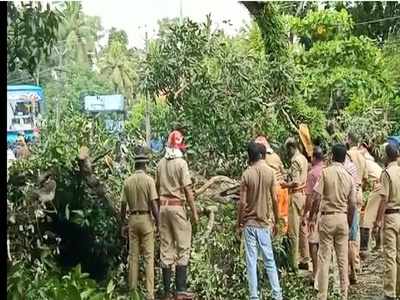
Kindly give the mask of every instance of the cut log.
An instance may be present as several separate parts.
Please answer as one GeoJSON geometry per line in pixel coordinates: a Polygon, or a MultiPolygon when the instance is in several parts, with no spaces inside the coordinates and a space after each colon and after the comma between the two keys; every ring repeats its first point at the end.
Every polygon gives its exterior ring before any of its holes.
{"type": "Polygon", "coordinates": [[[224,182],[232,184],[237,184],[237,181],[234,180],[228,177],[224,176],[220,175],[222,176],[215,176],[209,179],[203,186],[196,190],[195,191],[196,196],[197,196],[203,193],[214,184],[224,182]]]}
{"type": "Polygon", "coordinates": [[[78,160],[78,164],[81,176],[84,178],[87,184],[94,192],[99,199],[104,199],[106,204],[114,211],[112,203],[108,198],[106,194],[104,186],[93,173],[92,163],[91,163],[89,154],[89,150],[86,146],[82,146],[79,153],[78,160]]]}

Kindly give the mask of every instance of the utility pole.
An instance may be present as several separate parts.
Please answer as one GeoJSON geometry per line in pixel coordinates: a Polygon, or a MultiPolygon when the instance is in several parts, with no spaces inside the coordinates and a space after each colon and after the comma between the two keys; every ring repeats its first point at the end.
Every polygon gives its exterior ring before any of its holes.
{"type": "Polygon", "coordinates": [[[182,0],[180,0],[179,5],[180,13],[179,11],[180,15],[180,23],[182,26],[183,22],[183,15],[182,4],[182,0]]]}
{"type": "Polygon", "coordinates": [[[39,85],[39,66],[37,66],[36,71],[36,85],[40,86],[39,85]]]}
{"type": "MultiPolygon", "coordinates": [[[[146,91],[145,94],[145,117],[146,137],[146,144],[150,149],[151,126],[150,128],[150,111],[149,98],[148,91],[146,91]]],[[[146,56],[148,53],[148,34],[146,26],[145,27],[145,48],[146,56]]]]}

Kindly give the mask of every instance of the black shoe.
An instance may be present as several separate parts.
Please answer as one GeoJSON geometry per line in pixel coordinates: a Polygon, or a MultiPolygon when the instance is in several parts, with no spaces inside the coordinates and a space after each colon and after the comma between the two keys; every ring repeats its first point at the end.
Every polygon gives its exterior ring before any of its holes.
{"type": "Polygon", "coordinates": [[[301,270],[309,270],[309,264],[307,263],[302,263],[304,262],[300,263],[299,262],[298,268],[301,270]]]}
{"type": "Polygon", "coordinates": [[[168,268],[162,268],[162,274],[164,289],[164,298],[168,299],[168,298],[170,295],[170,291],[172,272],[170,267],[168,268]]]}
{"type": "Polygon", "coordinates": [[[176,268],[176,282],[175,280],[176,287],[176,291],[177,293],[181,292],[185,292],[187,288],[186,286],[187,276],[187,266],[181,266],[177,265],[176,268]]]}
{"type": "Polygon", "coordinates": [[[349,281],[350,285],[354,285],[357,284],[357,280],[355,275],[350,275],[349,277],[349,281]]]}
{"type": "Polygon", "coordinates": [[[369,242],[370,230],[369,228],[362,228],[361,226],[360,231],[360,258],[362,259],[366,259],[368,252],[368,246],[369,242]]]}

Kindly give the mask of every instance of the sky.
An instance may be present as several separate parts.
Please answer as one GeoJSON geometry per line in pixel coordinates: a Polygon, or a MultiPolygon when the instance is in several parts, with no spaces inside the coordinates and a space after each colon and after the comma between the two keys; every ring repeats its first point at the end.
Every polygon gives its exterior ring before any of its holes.
{"type": "MultiPolygon", "coordinates": [[[[140,1],[134,0],[106,0],[102,1],[94,0],[83,0],[82,3],[84,14],[100,17],[103,28],[108,31],[111,27],[125,30],[128,35],[130,47],[144,48],[145,42],[145,33],[147,30],[149,38],[154,37],[157,33],[158,26],[157,21],[164,18],[172,18],[180,16],[180,2],[182,5],[182,15],[198,22],[205,22],[207,14],[211,13],[211,18],[215,28],[223,29],[228,35],[233,35],[242,27],[250,22],[250,17],[245,7],[236,1],[232,0],[144,0],[140,1]],[[230,20],[230,25],[222,23],[225,20],[230,20]]],[[[106,38],[100,42],[102,43],[106,42],[106,38]]]]}

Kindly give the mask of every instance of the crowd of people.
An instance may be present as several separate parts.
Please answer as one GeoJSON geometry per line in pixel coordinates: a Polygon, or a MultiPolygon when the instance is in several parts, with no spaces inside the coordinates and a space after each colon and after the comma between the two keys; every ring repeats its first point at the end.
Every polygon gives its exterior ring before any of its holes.
{"type": "MultiPolygon", "coordinates": [[[[375,237],[376,248],[382,247],[384,259],[384,299],[397,299],[400,295],[400,171],[399,144],[392,140],[384,146],[384,168],[375,162],[366,143],[360,143],[354,135],[349,134],[345,144],[335,144],[328,155],[321,147],[315,146],[310,157],[304,154],[296,138],[288,138],[284,145],[290,160],[290,168],[286,170],[279,155],[272,150],[266,136],[258,136],[248,144],[248,168],[243,172],[240,183],[240,199],[237,206],[237,235],[244,235],[245,257],[250,300],[260,299],[257,277],[257,259],[259,251],[263,259],[274,299],[284,299],[272,247],[272,240],[279,222],[287,223],[287,231],[290,242],[290,252],[295,273],[299,268],[312,271],[313,284],[319,299],[327,299],[329,273],[335,260],[339,272],[341,299],[347,299],[349,285],[357,283],[357,275],[360,271],[362,262],[368,255],[370,235],[375,237]],[[288,211],[287,220],[282,212],[285,200],[288,211]],[[367,201],[362,198],[365,190],[370,191],[367,201]]],[[[193,299],[193,294],[187,291],[187,274],[191,248],[192,222],[197,223],[199,218],[196,209],[188,165],[184,158],[185,147],[182,132],[175,130],[169,134],[164,156],[158,163],[155,179],[146,173],[147,156],[142,152],[135,155],[135,173],[125,180],[122,196],[121,216],[123,223],[122,234],[129,239],[129,288],[134,289],[138,287],[139,254],[144,255],[147,299],[154,299],[154,254],[155,232],[159,232],[163,288],[163,300],[176,299],[193,299]],[[175,268],[175,291],[170,290],[173,268],[175,268]],[[190,207],[192,218],[188,217],[186,203],[190,207]]]]}

